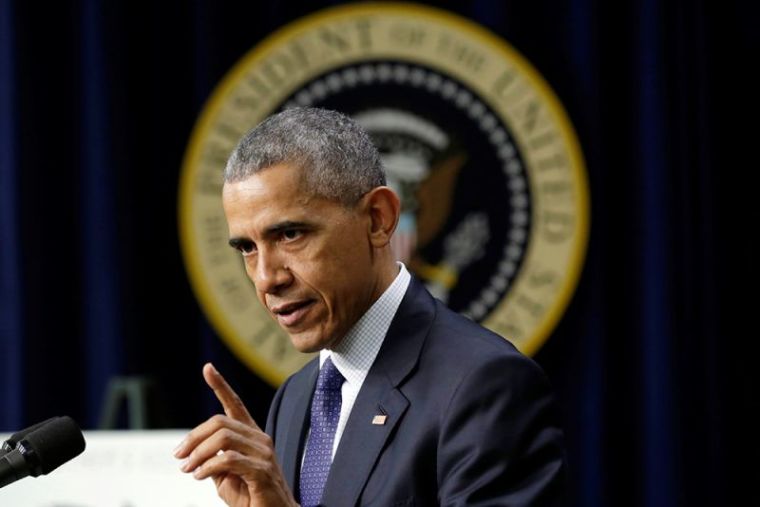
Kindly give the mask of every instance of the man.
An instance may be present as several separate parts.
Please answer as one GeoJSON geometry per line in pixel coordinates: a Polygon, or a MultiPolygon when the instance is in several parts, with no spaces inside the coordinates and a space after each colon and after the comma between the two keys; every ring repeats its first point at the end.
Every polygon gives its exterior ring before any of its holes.
{"type": "Polygon", "coordinates": [[[539,367],[502,338],[451,311],[435,299],[394,258],[389,244],[400,214],[399,198],[386,185],[379,155],[366,134],[354,121],[337,112],[315,109],[289,109],[266,120],[243,138],[226,164],[223,200],[232,246],[240,252],[259,299],[301,352],[319,352],[320,356],[287,380],[274,396],[265,433],[250,416],[238,397],[210,363],[203,368],[204,378],[219,398],[225,411],[193,429],[175,451],[185,471],[200,479],[212,476],[221,497],[231,506],[308,505],[344,506],[359,505],[557,505],[561,503],[564,469],[562,436],[552,417],[553,403],[548,383],[539,367]]]}

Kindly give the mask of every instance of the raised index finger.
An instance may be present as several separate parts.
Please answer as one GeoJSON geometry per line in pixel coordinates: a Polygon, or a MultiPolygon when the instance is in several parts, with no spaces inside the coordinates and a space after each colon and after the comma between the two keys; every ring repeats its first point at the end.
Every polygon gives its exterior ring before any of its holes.
{"type": "Polygon", "coordinates": [[[211,363],[206,363],[203,368],[203,375],[206,382],[213,391],[221,403],[226,415],[234,419],[260,429],[239,397],[229,385],[227,382],[211,363]]]}

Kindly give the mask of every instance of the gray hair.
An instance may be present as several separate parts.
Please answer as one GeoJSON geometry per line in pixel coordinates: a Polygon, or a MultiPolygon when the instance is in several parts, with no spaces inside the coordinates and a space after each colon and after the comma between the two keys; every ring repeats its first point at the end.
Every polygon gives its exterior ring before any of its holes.
{"type": "Polygon", "coordinates": [[[290,108],[268,118],[243,136],[227,162],[224,174],[224,182],[231,183],[241,181],[260,171],[279,164],[293,165],[301,169],[304,187],[308,192],[350,206],[354,205],[365,193],[378,186],[386,185],[386,181],[379,153],[365,130],[349,117],[336,111],[314,108],[290,108]]]}

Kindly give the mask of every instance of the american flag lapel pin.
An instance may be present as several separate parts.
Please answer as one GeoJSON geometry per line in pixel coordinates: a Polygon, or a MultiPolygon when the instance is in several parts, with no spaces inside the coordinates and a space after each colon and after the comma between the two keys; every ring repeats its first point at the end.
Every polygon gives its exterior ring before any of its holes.
{"type": "Polygon", "coordinates": [[[372,424],[375,425],[383,425],[385,424],[387,419],[387,415],[375,415],[372,420],[372,424]]]}

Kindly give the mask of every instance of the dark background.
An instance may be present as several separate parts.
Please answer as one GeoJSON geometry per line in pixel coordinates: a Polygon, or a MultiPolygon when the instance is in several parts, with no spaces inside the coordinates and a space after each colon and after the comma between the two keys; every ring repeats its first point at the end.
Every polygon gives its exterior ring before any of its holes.
{"type": "MultiPolygon", "coordinates": [[[[502,36],[531,61],[555,90],[575,125],[587,161],[592,201],[591,237],[584,273],[566,316],[537,356],[556,388],[567,437],[573,505],[759,505],[756,416],[758,411],[756,341],[758,187],[752,181],[757,167],[756,84],[751,77],[758,60],[758,9],[754,2],[535,0],[528,2],[429,2],[474,20],[502,36]]],[[[265,36],[297,17],[340,2],[98,1],[36,3],[0,0],[0,411],[0,430],[14,430],[53,415],[69,414],[87,428],[96,427],[107,379],[115,375],[141,375],[155,380],[154,426],[192,427],[218,409],[202,382],[199,370],[204,361],[213,360],[243,396],[257,420],[263,423],[273,390],[244,367],[215,336],[191,292],[178,244],[177,195],[181,160],[194,122],[215,84],[239,58],[265,36]]]]}

